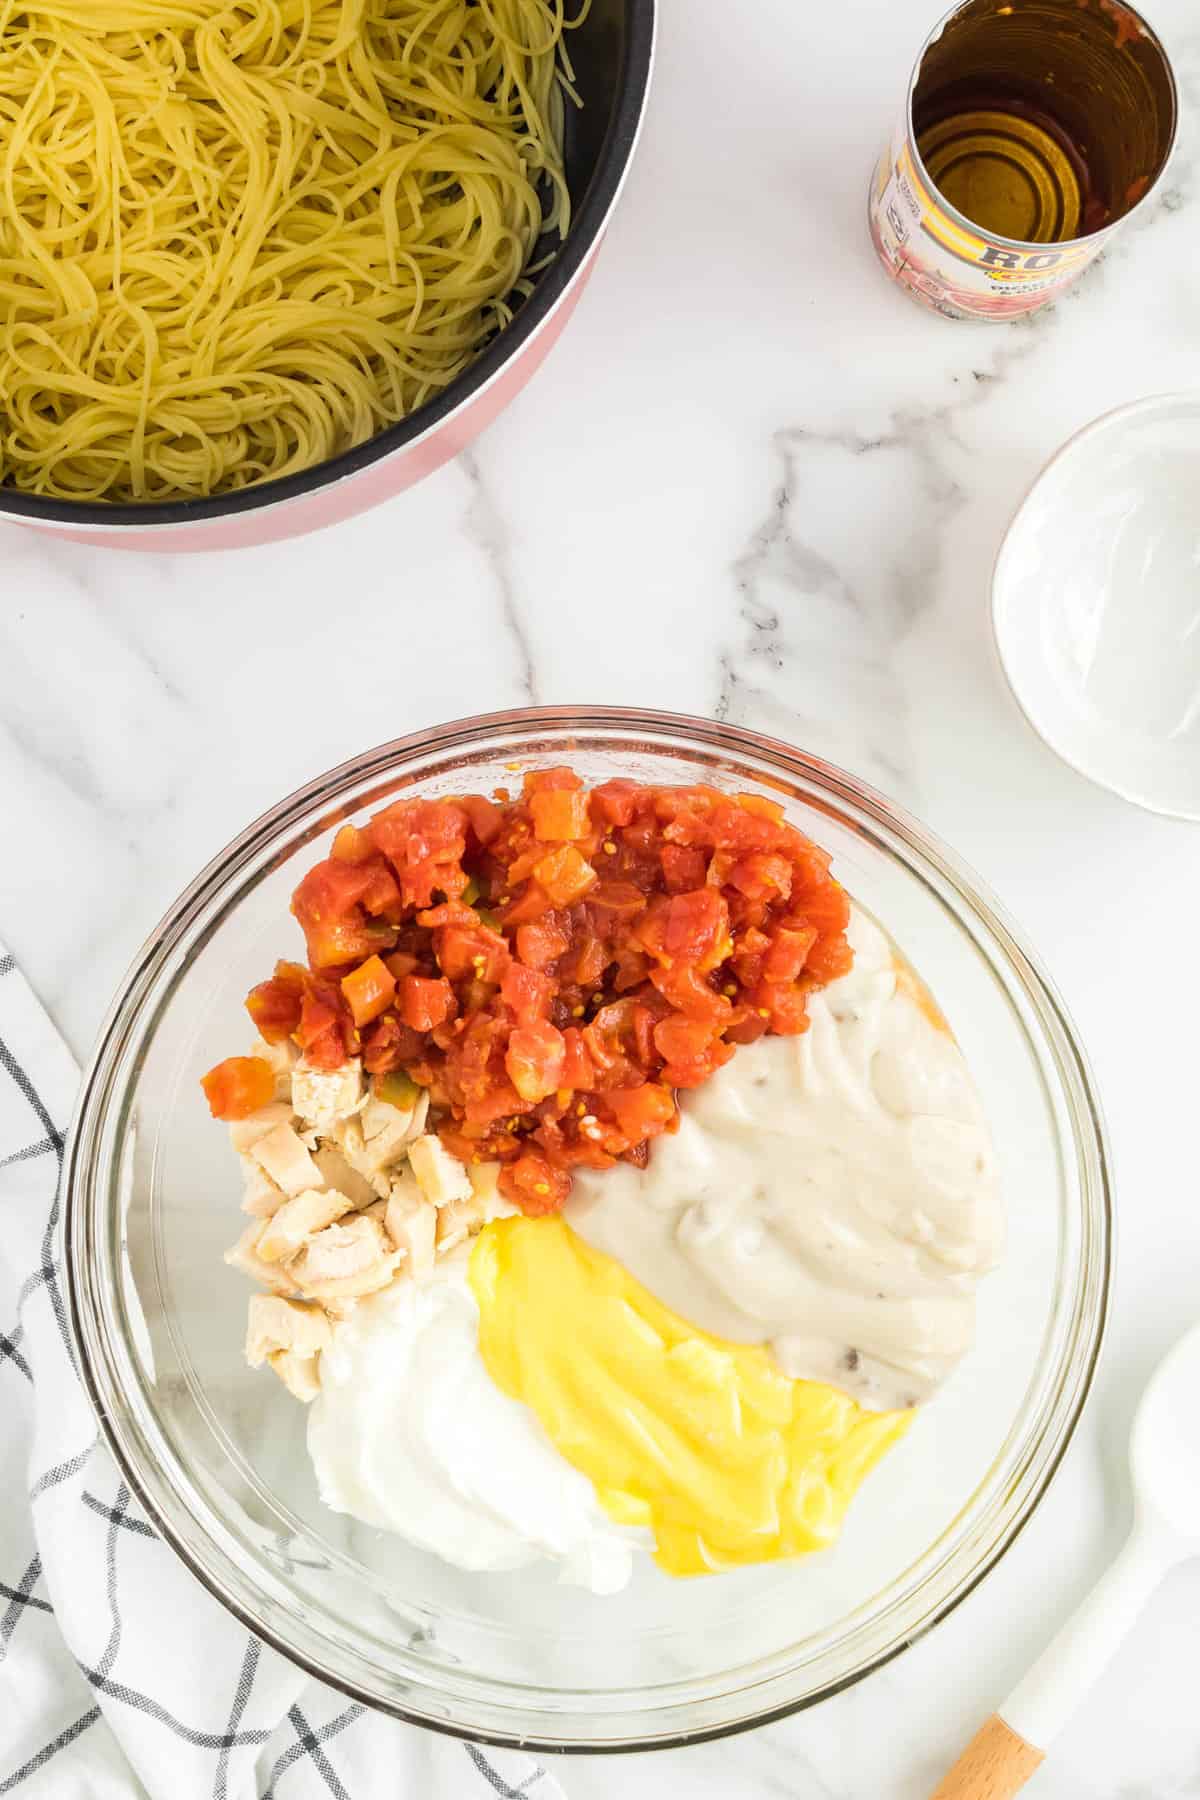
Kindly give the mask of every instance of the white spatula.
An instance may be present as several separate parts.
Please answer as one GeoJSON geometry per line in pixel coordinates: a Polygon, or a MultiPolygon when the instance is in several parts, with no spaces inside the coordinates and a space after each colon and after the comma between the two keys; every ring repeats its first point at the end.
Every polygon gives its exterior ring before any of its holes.
{"type": "Polygon", "coordinates": [[[1200,1328],[1195,1326],[1174,1348],[1156,1370],[1139,1405],[1131,1436],[1131,1465],[1135,1496],[1133,1531],[1114,1563],[996,1714],[992,1715],[936,1790],[933,1800],[1008,1800],[1032,1777],[1054,1738],[1113,1655],[1165,1573],[1178,1562],[1200,1554],[1200,1328]]]}

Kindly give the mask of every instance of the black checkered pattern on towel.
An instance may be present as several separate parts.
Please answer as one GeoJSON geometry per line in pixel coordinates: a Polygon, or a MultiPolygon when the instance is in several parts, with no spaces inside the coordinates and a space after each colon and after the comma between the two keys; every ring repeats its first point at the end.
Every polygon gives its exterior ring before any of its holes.
{"type": "Polygon", "coordinates": [[[552,1800],[561,1790],[544,1768],[528,1756],[482,1750],[387,1720],[308,1679],[237,1624],[189,1576],[140,1511],[99,1438],[75,1371],[61,1277],[58,1185],[75,1073],[70,1057],[9,956],[0,951],[0,1795],[151,1796],[151,1800],[289,1800],[331,1795],[337,1800],[441,1800],[468,1796],[552,1800]]]}

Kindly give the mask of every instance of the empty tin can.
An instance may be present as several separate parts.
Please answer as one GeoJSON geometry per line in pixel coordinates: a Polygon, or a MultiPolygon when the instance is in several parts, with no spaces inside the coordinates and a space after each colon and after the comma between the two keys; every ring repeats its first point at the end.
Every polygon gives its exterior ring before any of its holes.
{"type": "Polygon", "coordinates": [[[875,171],[868,208],[872,238],[886,271],[917,300],[953,319],[1010,319],[1046,305],[1071,284],[1150,195],[1166,166],[1175,139],[1178,105],[1174,76],[1163,45],[1140,15],[1120,0],[968,0],[947,15],[928,38],[916,65],[904,113],[875,171]]]}

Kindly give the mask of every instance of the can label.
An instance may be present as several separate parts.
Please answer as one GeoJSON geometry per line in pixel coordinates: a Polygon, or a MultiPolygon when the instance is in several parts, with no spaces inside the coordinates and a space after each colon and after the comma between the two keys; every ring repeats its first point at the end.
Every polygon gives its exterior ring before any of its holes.
{"type": "Polygon", "coordinates": [[[951,210],[927,179],[913,154],[903,122],[877,165],[870,193],[870,228],[875,247],[888,272],[918,300],[949,318],[992,320],[1017,317],[1046,304],[1078,277],[1107,241],[1109,231],[1093,233],[1085,243],[1022,245],[988,237],[951,210]]]}

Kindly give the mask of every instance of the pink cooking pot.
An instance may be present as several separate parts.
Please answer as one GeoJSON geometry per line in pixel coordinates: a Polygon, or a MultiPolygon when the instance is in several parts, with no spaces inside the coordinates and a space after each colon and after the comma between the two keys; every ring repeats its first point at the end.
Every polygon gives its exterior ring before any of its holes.
{"type": "Polygon", "coordinates": [[[587,18],[571,38],[572,61],[583,108],[567,108],[565,159],[574,212],[567,240],[510,323],[466,370],[409,418],[348,451],[299,474],[204,500],[112,504],[54,500],[0,486],[0,517],[88,544],[158,552],[234,548],[297,536],[355,515],[415,483],[461,452],[502,411],[540,365],[565,326],[583,288],[627,174],[644,115],[653,56],[657,0],[593,0],[587,18]]]}

